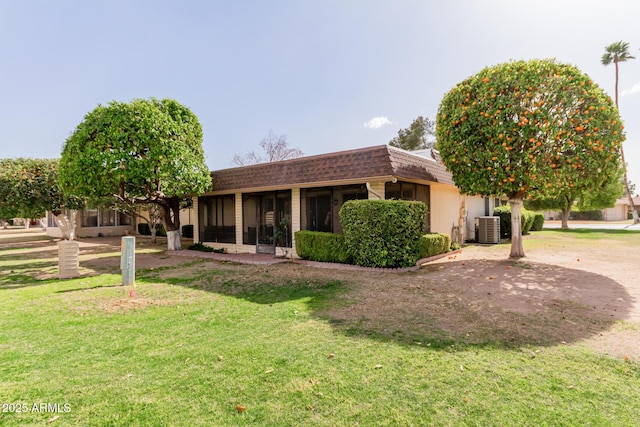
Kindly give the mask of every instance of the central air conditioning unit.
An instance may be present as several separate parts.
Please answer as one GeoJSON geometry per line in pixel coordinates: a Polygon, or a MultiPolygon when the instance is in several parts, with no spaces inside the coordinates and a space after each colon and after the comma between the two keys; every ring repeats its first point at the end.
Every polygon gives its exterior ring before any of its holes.
{"type": "Polygon", "coordinates": [[[478,227],[478,243],[491,244],[496,244],[500,243],[500,218],[496,216],[484,216],[477,219],[479,220],[478,227]]]}

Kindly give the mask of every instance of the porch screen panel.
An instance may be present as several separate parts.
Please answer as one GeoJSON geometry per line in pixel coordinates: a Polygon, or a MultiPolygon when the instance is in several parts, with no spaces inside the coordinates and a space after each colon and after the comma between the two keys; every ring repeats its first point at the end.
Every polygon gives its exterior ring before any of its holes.
{"type": "Polygon", "coordinates": [[[235,243],[235,195],[223,195],[221,196],[208,196],[200,197],[198,201],[199,229],[199,240],[203,242],[235,243]]]}

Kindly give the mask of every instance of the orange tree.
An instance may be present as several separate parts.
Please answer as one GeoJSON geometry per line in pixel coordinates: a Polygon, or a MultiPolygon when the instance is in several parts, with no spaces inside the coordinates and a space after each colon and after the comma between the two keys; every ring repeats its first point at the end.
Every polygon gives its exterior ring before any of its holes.
{"type": "Polygon", "coordinates": [[[623,127],[617,110],[608,96],[584,74],[573,66],[549,60],[532,60],[528,61],[514,61],[487,68],[461,82],[445,95],[439,107],[436,121],[437,145],[444,163],[452,173],[454,181],[463,193],[483,196],[507,195],[511,206],[512,224],[512,243],[510,257],[515,258],[523,257],[520,212],[525,197],[553,198],[575,189],[587,190],[601,186],[617,177],[621,166],[620,149],[624,138],[623,127]]]}
{"type": "MultiPolygon", "coordinates": [[[[44,217],[47,211],[52,212],[59,223],[67,221],[64,211],[66,209],[81,209],[84,205],[84,199],[72,196],[64,196],[58,182],[58,159],[50,159],[15,158],[17,159],[0,159],[0,219],[9,219],[15,217],[31,219],[44,217]]],[[[67,234],[64,238],[71,238],[67,234]]]]}
{"type": "Polygon", "coordinates": [[[148,205],[157,205],[160,209],[167,236],[168,250],[181,250],[179,213],[182,201],[186,198],[198,195],[210,188],[211,179],[202,148],[202,128],[197,116],[186,107],[171,99],[157,100],[153,99],[136,99],[129,103],[113,102],[106,106],[100,105],[88,114],[64,144],[59,170],[59,181],[64,192],[85,197],[92,201],[114,200],[123,206],[148,205]]]}

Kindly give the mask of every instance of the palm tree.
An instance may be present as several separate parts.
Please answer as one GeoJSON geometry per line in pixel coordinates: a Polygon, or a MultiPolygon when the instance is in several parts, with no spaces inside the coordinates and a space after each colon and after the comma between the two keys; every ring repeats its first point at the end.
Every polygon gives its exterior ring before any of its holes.
{"type": "MultiPolygon", "coordinates": [[[[615,104],[618,109],[619,63],[636,58],[629,53],[629,44],[623,41],[619,41],[605,47],[605,52],[601,59],[602,64],[606,66],[613,62],[615,66],[615,104]]],[[[623,147],[621,145],[621,155],[624,174],[623,175],[625,189],[632,211],[634,224],[640,223],[640,219],[634,203],[633,198],[629,190],[626,166],[623,147]]]]}

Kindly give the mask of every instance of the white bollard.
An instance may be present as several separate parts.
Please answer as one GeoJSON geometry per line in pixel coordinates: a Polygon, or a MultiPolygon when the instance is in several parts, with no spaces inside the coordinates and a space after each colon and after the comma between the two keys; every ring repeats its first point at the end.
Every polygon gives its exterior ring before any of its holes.
{"type": "Polygon", "coordinates": [[[80,276],[79,269],[79,243],[75,241],[65,241],[67,240],[58,242],[59,254],[59,261],[58,265],[59,271],[58,278],[63,279],[72,278],[80,276]]]}

